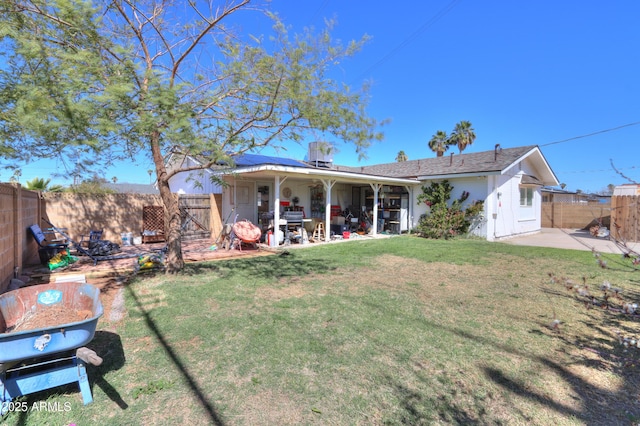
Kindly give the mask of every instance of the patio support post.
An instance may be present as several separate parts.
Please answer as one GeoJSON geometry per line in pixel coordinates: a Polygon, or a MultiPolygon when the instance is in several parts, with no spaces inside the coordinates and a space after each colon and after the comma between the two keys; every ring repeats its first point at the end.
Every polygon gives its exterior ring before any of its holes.
{"type": "Polygon", "coordinates": [[[325,240],[326,242],[330,241],[330,231],[331,209],[331,191],[336,182],[335,180],[322,180],[322,181],[326,195],[325,218],[325,240]]]}
{"type": "Polygon", "coordinates": [[[408,194],[407,211],[407,231],[409,234],[413,226],[413,187],[408,185],[404,185],[406,186],[404,187],[408,194]]]}
{"type": "Polygon", "coordinates": [[[379,192],[383,185],[379,184],[375,184],[371,183],[370,185],[374,192],[373,209],[373,220],[372,235],[377,235],[378,215],[378,200],[379,192]]]}
{"type": "Polygon", "coordinates": [[[280,200],[279,196],[280,192],[280,177],[276,175],[274,185],[274,211],[273,224],[274,222],[273,229],[273,237],[270,243],[268,240],[267,243],[272,247],[277,247],[278,243],[278,236],[277,232],[279,229],[279,208],[280,200]]]}
{"type": "Polygon", "coordinates": [[[278,236],[280,216],[280,185],[286,180],[286,176],[281,179],[280,176],[275,175],[274,192],[274,217],[273,219],[274,223],[273,236],[271,243],[271,247],[277,247],[279,239],[278,236]]]}

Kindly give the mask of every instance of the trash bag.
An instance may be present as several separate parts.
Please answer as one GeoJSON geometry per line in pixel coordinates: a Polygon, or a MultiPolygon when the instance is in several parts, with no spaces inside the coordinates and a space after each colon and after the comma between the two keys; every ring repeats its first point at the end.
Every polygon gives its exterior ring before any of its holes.
{"type": "Polygon", "coordinates": [[[78,258],[69,254],[68,250],[63,250],[51,258],[48,263],[49,270],[53,271],[58,268],[64,267],[76,262],[78,258]]]}
{"type": "Polygon", "coordinates": [[[91,247],[87,252],[92,256],[108,256],[119,252],[122,250],[118,244],[111,242],[107,240],[100,240],[93,243],[91,247]]]}
{"type": "Polygon", "coordinates": [[[157,268],[161,269],[164,268],[164,257],[162,253],[155,253],[143,255],[138,257],[136,265],[136,269],[137,271],[154,269],[157,268]]]}

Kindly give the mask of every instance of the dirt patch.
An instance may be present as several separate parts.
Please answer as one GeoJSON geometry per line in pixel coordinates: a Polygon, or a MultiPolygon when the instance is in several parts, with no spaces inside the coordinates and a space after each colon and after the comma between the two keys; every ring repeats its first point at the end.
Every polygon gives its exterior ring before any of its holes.
{"type": "MultiPolygon", "coordinates": [[[[335,271],[330,275],[324,275],[320,274],[306,277],[306,282],[310,279],[317,280],[331,288],[336,289],[336,275],[343,275],[347,278],[339,284],[346,285],[350,293],[358,293],[375,288],[393,291],[414,292],[424,301],[441,297],[455,297],[455,293],[462,292],[467,296],[470,292],[479,291],[487,287],[487,279],[491,284],[494,273],[473,265],[460,265],[438,262],[427,263],[419,260],[387,254],[378,257],[371,267],[354,274],[352,269],[346,269],[342,271],[335,271]]],[[[284,288],[280,291],[304,292],[304,283],[284,288]]],[[[503,264],[496,266],[497,271],[513,267],[514,259],[510,260],[504,259],[503,264]]]]}
{"type": "Polygon", "coordinates": [[[273,390],[267,390],[248,397],[243,402],[243,415],[250,419],[250,423],[255,424],[271,425],[278,424],[282,425],[289,424],[300,424],[305,422],[305,416],[299,403],[291,395],[281,394],[273,390]]]}
{"type": "MultiPolygon", "coordinates": [[[[188,340],[180,342],[175,343],[175,347],[183,351],[194,351],[199,350],[202,346],[202,340],[199,336],[195,336],[188,340]]],[[[211,362],[208,359],[207,362],[211,362]]]]}
{"type": "Polygon", "coordinates": [[[118,278],[110,277],[105,278],[98,278],[89,280],[91,284],[100,289],[100,299],[103,306],[103,319],[113,323],[117,322],[123,319],[126,313],[126,310],[124,302],[124,281],[118,278]]]}
{"type": "Polygon", "coordinates": [[[109,313],[106,317],[110,322],[117,322],[123,319],[126,312],[124,300],[124,288],[121,287],[116,289],[112,289],[109,293],[110,304],[110,308],[109,313]]]}
{"type": "Polygon", "coordinates": [[[307,290],[305,289],[304,285],[295,283],[291,285],[279,288],[271,287],[266,287],[258,289],[256,293],[256,297],[261,300],[270,301],[276,301],[291,298],[299,298],[304,296],[307,294],[307,290]]]}

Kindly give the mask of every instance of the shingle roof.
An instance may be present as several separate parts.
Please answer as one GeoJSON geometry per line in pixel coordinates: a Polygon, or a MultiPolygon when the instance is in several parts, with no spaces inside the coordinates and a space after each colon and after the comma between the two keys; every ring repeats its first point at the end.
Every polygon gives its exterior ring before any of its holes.
{"type": "Polygon", "coordinates": [[[126,193],[149,194],[159,194],[159,190],[153,185],[145,184],[123,183],[106,183],[105,186],[118,192],[119,193],[126,193]]]}
{"type": "Polygon", "coordinates": [[[434,176],[476,173],[501,172],[537,146],[533,145],[520,147],[499,149],[497,153],[493,150],[481,152],[464,154],[457,154],[447,156],[381,164],[369,166],[355,167],[335,165],[335,169],[341,171],[401,178],[416,178],[422,176],[434,176]]]}

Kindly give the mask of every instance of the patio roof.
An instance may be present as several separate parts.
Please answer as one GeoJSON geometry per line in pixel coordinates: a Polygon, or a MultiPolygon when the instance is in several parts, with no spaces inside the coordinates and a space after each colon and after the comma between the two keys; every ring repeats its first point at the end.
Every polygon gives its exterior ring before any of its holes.
{"type": "Polygon", "coordinates": [[[414,178],[407,178],[391,177],[362,173],[332,169],[321,169],[310,166],[302,167],[268,164],[262,164],[248,167],[239,167],[233,171],[233,175],[245,175],[257,178],[271,178],[277,176],[285,176],[294,178],[324,180],[325,179],[330,179],[341,182],[358,183],[366,184],[371,183],[376,183],[401,186],[419,184],[418,180],[414,178]]]}

